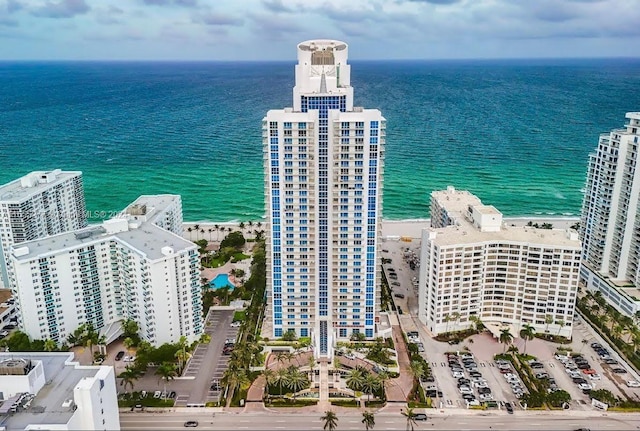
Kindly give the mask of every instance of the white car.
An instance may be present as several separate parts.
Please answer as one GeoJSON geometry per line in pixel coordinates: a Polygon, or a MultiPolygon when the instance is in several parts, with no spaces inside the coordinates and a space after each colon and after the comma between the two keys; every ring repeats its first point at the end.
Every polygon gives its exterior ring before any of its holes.
{"type": "Polygon", "coordinates": [[[459,371],[455,371],[451,373],[454,378],[459,378],[464,377],[464,373],[463,373],[459,371]]]}
{"type": "Polygon", "coordinates": [[[505,373],[504,375],[505,379],[509,380],[512,379],[517,378],[517,376],[515,374],[511,373],[505,373]]]}
{"type": "Polygon", "coordinates": [[[578,388],[582,390],[588,390],[592,389],[592,386],[590,384],[586,383],[582,383],[578,385],[578,388]]]}
{"type": "Polygon", "coordinates": [[[134,362],[136,358],[135,356],[126,356],[123,358],[123,362],[134,362]]]}
{"type": "Polygon", "coordinates": [[[493,400],[493,395],[491,394],[480,394],[479,396],[479,400],[482,401],[489,401],[493,400]]]}
{"type": "Polygon", "coordinates": [[[626,385],[631,388],[640,388],[640,382],[633,380],[631,380],[626,382],[626,385]]]}
{"type": "Polygon", "coordinates": [[[480,404],[480,402],[476,399],[474,399],[470,401],[467,401],[467,404],[470,406],[479,406],[480,404]]]}
{"type": "Polygon", "coordinates": [[[473,390],[470,388],[466,386],[461,386],[459,390],[461,394],[473,394],[473,390]]]}
{"type": "Polygon", "coordinates": [[[162,392],[158,390],[159,391],[155,391],[153,397],[156,398],[160,398],[162,393],[162,392]]]}
{"type": "Polygon", "coordinates": [[[482,382],[473,382],[473,386],[476,388],[481,388],[488,387],[488,385],[486,381],[482,382]]]}
{"type": "Polygon", "coordinates": [[[590,375],[589,374],[589,378],[592,380],[601,380],[601,376],[599,374],[595,373],[590,375]]]}
{"type": "Polygon", "coordinates": [[[235,328],[240,327],[241,323],[240,321],[235,321],[230,324],[230,328],[231,327],[235,328]]]}

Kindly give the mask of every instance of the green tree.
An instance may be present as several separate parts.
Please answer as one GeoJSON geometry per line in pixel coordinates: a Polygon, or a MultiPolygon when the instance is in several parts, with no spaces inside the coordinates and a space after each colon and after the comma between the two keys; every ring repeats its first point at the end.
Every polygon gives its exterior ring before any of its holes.
{"type": "Polygon", "coordinates": [[[307,378],[306,373],[300,372],[296,367],[292,366],[288,370],[288,374],[286,384],[287,388],[293,392],[295,398],[297,392],[309,386],[309,381],[307,378]]]}
{"type": "Polygon", "coordinates": [[[275,381],[277,384],[279,388],[280,392],[280,396],[282,396],[282,391],[283,387],[287,385],[288,383],[289,374],[287,369],[285,368],[281,368],[276,371],[275,377],[275,381]]]}
{"type": "Polygon", "coordinates": [[[565,324],[565,321],[562,319],[560,319],[555,322],[558,326],[558,330],[557,335],[559,336],[561,331],[565,324]]]}
{"type": "Polygon", "coordinates": [[[592,390],[589,395],[589,397],[605,403],[610,406],[614,406],[618,404],[619,400],[617,398],[613,393],[608,390],[604,389],[599,389],[597,390],[592,390]]]}
{"type": "Polygon", "coordinates": [[[418,379],[423,375],[424,371],[423,363],[420,361],[415,360],[410,362],[410,367],[411,371],[414,376],[414,378],[418,379]]]}
{"type": "Polygon", "coordinates": [[[562,407],[564,403],[567,403],[571,401],[571,397],[569,393],[563,390],[559,390],[549,393],[546,398],[549,404],[554,407],[562,407]]]}
{"type": "Polygon", "coordinates": [[[553,323],[554,320],[553,315],[548,314],[546,315],[545,316],[545,333],[548,333],[549,331],[548,326],[553,323]]]}
{"type": "Polygon", "coordinates": [[[139,326],[137,322],[131,319],[126,319],[121,322],[121,326],[123,331],[123,337],[127,338],[127,337],[132,339],[135,341],[139,340],[139,336],[138,334],[139,330],[139,326]]]}
{"type": "Polygon", "coordinates": [[[232,400],[232,396],[234,392],[237,388],[241,387],[246,384],[250,381],[244,369],[237,369],[230,367],[228,367],[223,374],[220,382],[228,388],[227,407],[229,407],[232,400]]]}
{"type": "Polygon", "coordinates": [[[506,351],[506,347],[513,342],[513,336],[510,332],[509,328],[505,328],[500,331],[499,339],[500,343],[504,344],[503,353],[506,351]]]}
{"type": "Polygon", "coordinates": [[[407,408],[406,410],[402,411],[402,415],[406,418],[406,430],[408,431],[409,430],[414,431],[414,427],[418,425],[417,424],[415,417],[416,417],[416,413],[414,412],[413,408],[407,408]]]}
{"type": "Polygon", "coordinates": [[[324,412],[326,413],[319,419],[324,422],[323,428],[324,430],[333,431],[337,428],[338,420],[337,416],[333,411],[329,410],[324,412]]]}
{"type": "Polygon", "coordinates": [[[282,339],[284,341],[293,341],[297,340],[297,337],[295,331],[291,329],[289,329],[283,334],[282,339]]]}
{"type": "Polygon", "coordinates": [[[377,376],[371,373],[367,373],[364,377],[364,380],[362,384],[362,391],[367,394],[367,401],[370,401],[370,396],[378,390],[379,390],[381,386],[381,382],[377,376]]]}
{"type": "Polygon", "coordinates": [[[476,331],[480,331],[483,326],[482,322],[479,316],[475,315],[470,315],[469,317],[469,321],[470,321],[474,324],[474,328],[476,331]]]}
{"type": "Polygon", "coordinates": [[[446,322],[445,333],[448,333],[449,322],[452,320],[452,316],[450,314],[446,314],[444,317],[444,321],[446,322]]]}
{"type": "Polygon", "coordinates": [[[45,341],[44,339],[44,350],[48,352],[51,352],[57,349],[57,344],[54,340],[50,339],[46,339],[45,341]]]}
{"type": "Polygon", "coordinates": [[[373,412],[366,411],[362,413],[363,417],[362,422],[365,426],[365,428],[367,431],[374,428],[375,424],[375,420],[373,412]]]}
{"type": "Polygon", "coordinates": [[[348,373],[346,381],[347,387],[355,391],[362,391],[365,378],[365,374],[362,368],[358,367],[348,373]]]}
{"type": "Polygon", "coordinates": [[[526,353],[527,342],[534,339],[535,335],[535,329],[529,324],[525,324],[520,331],[520,336],[524,341],[524,351],[525,355],[526,353]]]}
{"type": "Polygon", "coordinates": [[[166,397],[166,386],[167,382],[174,379],[178,375],[175,363],[166,362],[162,362],[156,371],[155,374],[159,376],[159,380],[163,380],[164,384],[163,385],[163,392],[166,397]]]}
{"type": "Polygon", "coordinates": [[[228,234],[222,241],[220,245],[220,249],[227,247],[232,247],[235,249],[239,249],[243,247],[246,241],[241,231],[236,231],[228,234]]]}
{"type": "Polygon", "coordinates": [[[133,391],[135,379],[136,381],[141,375],[140,371],[136,369],[131,367],[127,367],[124,371],[120,373],[118,377],[122,379],[120,384],[124,386],[124,389],[126,392],[127,386],[130,386],[133,391]]]}

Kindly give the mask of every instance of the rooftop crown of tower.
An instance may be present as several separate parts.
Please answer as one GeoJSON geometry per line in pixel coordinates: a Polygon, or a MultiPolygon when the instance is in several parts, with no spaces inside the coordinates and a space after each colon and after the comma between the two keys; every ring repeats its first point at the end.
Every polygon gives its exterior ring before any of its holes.
{"type": "Polygon", "coordinates": [[[347,63],[348,53],[348,47],[346,43],[336,40],[319,39],[306,41],[298,44],[298,63],[295,67],[294,110],[300,111],[300,96],[327,95],[347,95],[347,110],[352,110],[353,90],[350,84],[350,67],[347,63]]]}

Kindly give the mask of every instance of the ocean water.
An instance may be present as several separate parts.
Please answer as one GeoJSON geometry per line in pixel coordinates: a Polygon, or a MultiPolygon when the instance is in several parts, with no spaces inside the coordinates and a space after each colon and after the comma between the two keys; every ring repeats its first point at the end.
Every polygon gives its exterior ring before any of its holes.
{"type": "MultiPolygon", "coordinates": [[[[59,169],[84,171],[87,207],[91,214],[116,212],[141,194],[172,193],[182,194],[185,220],[199,221],[259,220],[264,214],[261,121],[267,110],[292,106],[294,62],[268,63],[26,63],[0,63],[0,185],[34,170],[59,169]]],[[[430,191],[451,185],[471,191],[509,216],[576,215],[580,210],[588,154],[597,146],[598,135],[623,126],[625,112],[640,110],[640,59],[596,59],[592,60],[567,60],[351,62],[356,105],[380,109],[387,120],[387,134],[383,216],[387,219],[428,218],[430,191]]]]}

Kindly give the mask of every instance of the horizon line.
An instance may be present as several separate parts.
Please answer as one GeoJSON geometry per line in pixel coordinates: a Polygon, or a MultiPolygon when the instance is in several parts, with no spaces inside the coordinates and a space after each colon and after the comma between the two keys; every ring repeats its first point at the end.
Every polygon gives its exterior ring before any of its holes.
{"type": "MultiPolygon", "coordinates": [[[[398,58],[386,59],[366,58],[356,59],[350,58],[348,62],[459,62],[472,61],[476,62],[489,61],[527,61],[534,60],[538,61],[551,60],[557,61],[588,60],[640,60],[640,56],[586,56],[564,57],[548,57],[544,56],[534,57],[476,57],[454,58],[398,58]]],[[[188,59],[0,59],[0,64],[5,63],[263,63],[261,64],[269,63],[273,64],[278,63],[291,63],[295,64],[298,60],[245,60],[188,59]]]]}

